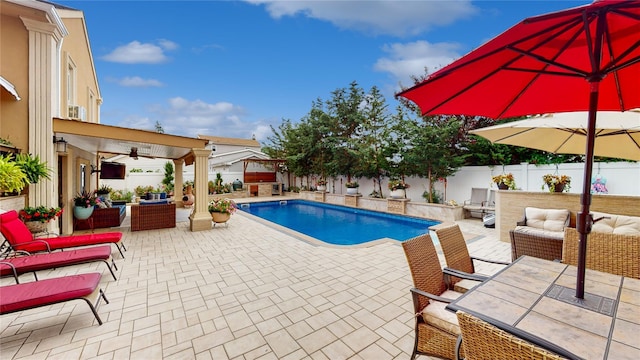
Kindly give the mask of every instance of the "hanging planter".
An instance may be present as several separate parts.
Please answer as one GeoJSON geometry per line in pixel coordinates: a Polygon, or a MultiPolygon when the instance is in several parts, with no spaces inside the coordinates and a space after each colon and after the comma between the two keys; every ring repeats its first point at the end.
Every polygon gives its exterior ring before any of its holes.
{"type": "Polygon", "coordinates": [[[570,190],[571,176],[563,175],[546,174],[542,176],[543,182],[542,189],[544,189],[545,184],[550,192],[567,192],[570,190]]]}
{"type": "Polygon", "coordinates": [[[505,173],[498,175],[492,177],[492,180],[500,190],[510,190],[508,189],[515,190],[516,186],[514,177],[512,173],[503,174],[505,173]]]}

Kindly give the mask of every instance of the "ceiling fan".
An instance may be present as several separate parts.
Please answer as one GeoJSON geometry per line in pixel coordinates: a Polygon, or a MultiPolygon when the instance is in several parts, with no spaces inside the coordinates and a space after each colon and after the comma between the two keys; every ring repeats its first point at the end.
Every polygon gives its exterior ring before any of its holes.
{"type": "Polygon", "coordinates": [[[129,157],[133,158],[134,160],[138,160],[138,148],[136,147],[131,147],[131,151],[130,152],[129,157]]]}

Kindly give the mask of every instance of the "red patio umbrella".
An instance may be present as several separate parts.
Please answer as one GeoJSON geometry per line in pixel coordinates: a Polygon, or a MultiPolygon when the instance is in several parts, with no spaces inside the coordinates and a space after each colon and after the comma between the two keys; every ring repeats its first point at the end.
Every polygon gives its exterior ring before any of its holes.
{"type": "Polygon", "coordinates": [[[416,103],[424,115],[478,115],[496,119],[535,114],[577,111],[587,111],[586,128],[584,183],[581,198],[581,209],[577,217],[577,228],[581,237],[579,255],[576,298],[584,299],[585,256],[587,235],[591,230],[593,219],[589,212],[591,197],[589,186],[592,173],[596,116],[599,110],[622,111],[640,107],[640,1],[620,0],[600,0],[587,5],[525,19],[500,35],[431,75],[424,81],[397,94],[416,103]]]}

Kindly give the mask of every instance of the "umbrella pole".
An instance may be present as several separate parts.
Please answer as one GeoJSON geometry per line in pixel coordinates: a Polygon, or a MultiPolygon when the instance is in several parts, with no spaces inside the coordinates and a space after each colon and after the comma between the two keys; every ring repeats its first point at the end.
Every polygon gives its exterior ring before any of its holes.
{"type": "Polygon", "coordinates": [[[598,97],[599,95],[599,79],[590,83],[590,93],[588,119],[586,142],[584,178],[583,181],[583,188],[581,196],[581,210],[577,215],[576,227],[580,235],[578,258],[576,292],[575,297],[579,299],[584,299],[584,288],[585,278],[587,237],[591,230],[593,219],[590,213],[591,195],[590,186],[593,168],[594,147],[598,97]]]}

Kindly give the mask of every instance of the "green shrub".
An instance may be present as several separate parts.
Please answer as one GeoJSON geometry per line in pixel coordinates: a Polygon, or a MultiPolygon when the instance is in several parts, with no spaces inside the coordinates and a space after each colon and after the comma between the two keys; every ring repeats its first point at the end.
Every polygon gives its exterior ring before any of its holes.
{"type": "Polygon", "coordinates": [[[125,201],[129,203],[132,202],[134,194],[133,192],[126,190],[113,190],[111,194],[111,200],[116,201],[125,201]]]}

